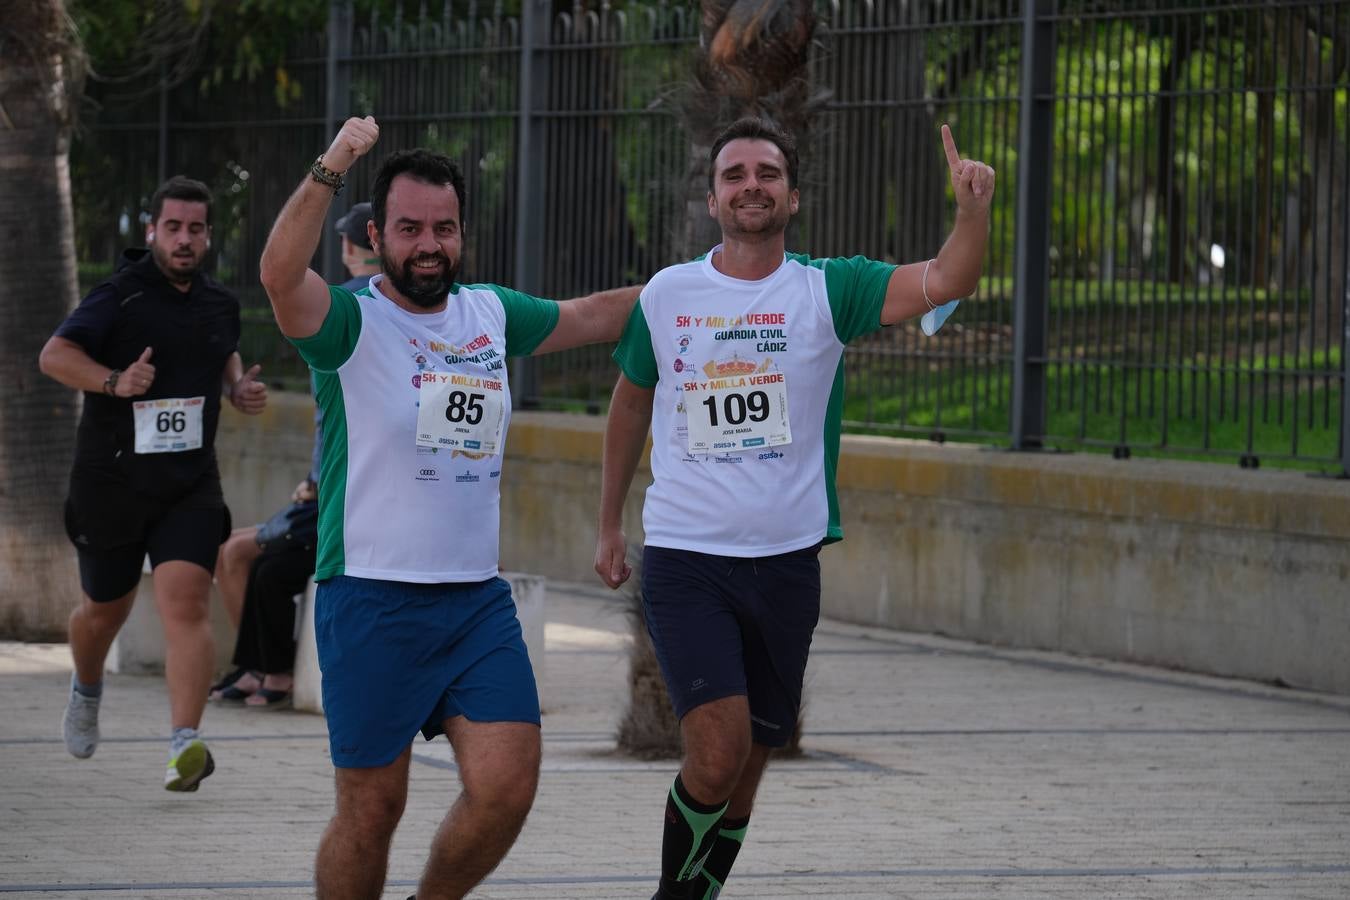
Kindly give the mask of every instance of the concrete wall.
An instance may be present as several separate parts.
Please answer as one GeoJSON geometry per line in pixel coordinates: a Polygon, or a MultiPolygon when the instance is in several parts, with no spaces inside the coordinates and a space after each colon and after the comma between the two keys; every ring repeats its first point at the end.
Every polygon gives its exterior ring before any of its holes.
{"type": "MultiPolygon", "coordinates": [[[[1350,483],[1272,471],[1245,471],[1231,465],[1134,460],[1123,462],[1090,455],[1020,454],[881,438],[845,437],[839,479],[846,540],[823,551],[826,614],[842,620],[943,634],[1012,646],[1053,649],[1350,693],[1350,483]]],[[[603,418],[524,412],[514,417],[503,474],[502,567],[567,580],[597,582],[591,569],[600,477],[603,418]]],[[[262,517],[282,501],[307,468],[310,407],[307,398],[277,395],[268,414],[255,420],[227,413],[218,443],[229,497],[238,521],[262,517]]],[[[651,479],[645,469],[638,474],[626,515],[630,543],[641,542],[640,492],[651,479]]]]}

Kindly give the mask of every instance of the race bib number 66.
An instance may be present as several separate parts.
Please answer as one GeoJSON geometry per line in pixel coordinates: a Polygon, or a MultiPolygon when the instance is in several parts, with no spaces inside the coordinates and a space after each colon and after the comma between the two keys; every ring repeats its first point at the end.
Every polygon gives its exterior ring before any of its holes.
{"type": "Polygon", "coordinates": [[[688,452],[692,454],[719,453],[782,445],[791,442],[791,437],[785,377],[780,373],[765,373],[751,376],[733,386],[699,389],[684,389],[684,402],[687,418],[688,452]]]}
{"type": "Polygon", "coordinates": [[[501,446],[505,407],[502,382],[494,379],[450,373],[423,373],[420,384],[416,442],[418,446],[466,450],[498,455],[501,446]]]}
{"type": "Polygon", "coordinates": [[[139,454],[182,452],[198,449],[202,446],[204,397],[168,398],[133,402],[135,436],[134,453],[139,454]]]}

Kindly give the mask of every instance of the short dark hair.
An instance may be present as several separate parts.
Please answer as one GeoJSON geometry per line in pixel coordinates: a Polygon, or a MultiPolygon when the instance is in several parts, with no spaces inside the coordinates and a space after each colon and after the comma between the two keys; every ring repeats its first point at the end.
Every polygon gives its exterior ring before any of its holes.
{"type": "Polygon", "coordinates": [[[371,203],[373,220],[379,233],[383,234],[386,217],[386,203],[391,184],[397,176],[405,174],[425,183],[436,185],[449,185],[454,189],[460,208],[461,227],[464,219],[466,201],[464,176],[459,168],[448,156],[418,148],[412,150],[396,151],[386,158],[378,171],[373,185],[371,203]]]}
{"type": "Polygon", "coordinates": [[[714,141],[709,156],[709,191],[714,190],[716,160],[721,151],[729,142],[739,139],[765,140],[774,143],[783,154],[787,167],[787,177],[789,189],[795,188],[797,181],[799,160],[796,142],[791,135],[767,119],[752,116],[739,119],[723,130],[714,141]]]}
{"type": "Polygon", "coordinates": [[[164,201],[168,199],[205,203],[207,210],[207,221],[209,225],[212,202],[212,195],[207,185],[200,181],[176,174],[159,186],[151,198],[150,205],[151,223],[157,222],[162,212],[164,201]]]}

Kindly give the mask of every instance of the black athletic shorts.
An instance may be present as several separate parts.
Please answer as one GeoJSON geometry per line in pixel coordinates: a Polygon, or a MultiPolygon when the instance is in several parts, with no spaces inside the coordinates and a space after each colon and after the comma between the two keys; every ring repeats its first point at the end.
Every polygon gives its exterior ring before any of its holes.
{"type": "Polygon", "coordinates": [[[786,745],[792,736],[800,706],[803,680],[812,635],[819,618],[820,590],[819,544],[805,549],[769,557],[741,558],[648,546],[644,550],[641,575],[645,619],[676,715],[680,718],[699,705],[730,696],[745,695],[749,701],[753,741],[772,748],[786,745]]]}
{"type": "Polygon", "coordinates": [[[72,472],[69,495],[65,505],[65,531],[76,548],[83,591],[95,602],[111,602],[135,590],[142,573],[142,564],[148,552],[152,568],[166,561],[180,560],[195,563],[213,572],[219,547],[231,530],[231,518],[224,501],[217,468],[213,466],[197,482],[179,494],[160,498],[137,492],[120,479],[78,468],[72,472]]]}

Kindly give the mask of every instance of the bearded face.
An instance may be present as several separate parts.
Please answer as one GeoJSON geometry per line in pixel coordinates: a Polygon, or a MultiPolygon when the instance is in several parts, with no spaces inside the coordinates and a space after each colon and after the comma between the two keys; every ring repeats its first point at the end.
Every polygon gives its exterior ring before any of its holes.
{"type": "Polygon", "coordinates": [[[383,272],[396,291],[413,304],[424,309],[433,309],[444,303],[458,276],[461,265],[460,259],[451,260],[445,252],[420,253],[406,257],[400,262],[391,256],[388,243],[382,243],[380,255],[383,272]]]}
{"type": "Polygon", "coordinates": [[[384,226],[378,233],[378,250],[390,297],[414,309],[431,310],[443,305],[458,276],[462,262],[462,238],[459,203],[454,188],[449,185],[429,183],[401,174],[392,181],[386,201],[384,226]]]}
{"type": "Polygon", "coordinates": [[[189,284],[202,265],[210,246],[210,228],[207,222],[208,210],[204,202],[165,198],[156,221],[147,226],[147,244],[159,269],[171,283],[182,285],[189,284]]]}

